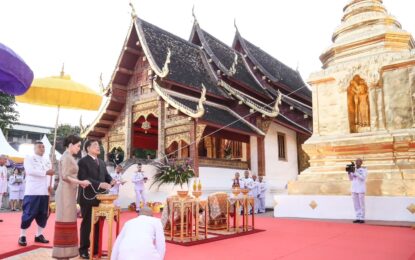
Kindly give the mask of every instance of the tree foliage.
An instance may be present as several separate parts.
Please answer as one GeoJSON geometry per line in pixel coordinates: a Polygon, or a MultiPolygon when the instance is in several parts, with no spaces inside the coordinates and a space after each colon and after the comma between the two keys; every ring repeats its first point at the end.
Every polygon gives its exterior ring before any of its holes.
{"type": "MultiPolygon", "coordinates": [[[[63,153],[65,149],[63,146],[63,140],[69,135],[80,135],[81,130],[79,126],[72,126],[68,124],[62,124],[58,126],[57,131],[56,146],[56,150],[60,152],[61,153],[63,153]]],[[[48,136],[49,141],[53,144],[54,133],[53,129],[50,134],[48,136]]]]}
{"type": "Polygon", "coordinates": [[[8,128],[18,121],[19,114],[16,110],[16,106],[15,97],[11,95],[10,95],[0,92],[0,129],[4,132],[5,129],[8,128]]]}

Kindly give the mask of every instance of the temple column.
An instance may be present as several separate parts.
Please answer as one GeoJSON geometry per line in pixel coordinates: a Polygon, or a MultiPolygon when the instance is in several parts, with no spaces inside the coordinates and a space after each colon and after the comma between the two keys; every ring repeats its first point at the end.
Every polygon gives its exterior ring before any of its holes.
{"type": "Polygon", "coordinates": [[[157,156],[158,158],[162,158],[164,156],[165,152],[165,128],[166,114],[165,101],[161,99],[160,99],[158,103],[158,147],[157,156]]]}
{"type": "Polygon", "coordinates": [[[265,148],[264,139],[266,139],[262,136],[258,137],[257,138],[257,144],[258,162],[258,170],[257,175],[265,176],[265,148]]]}
{"type": "Polygon", "coordinates": [[[132,124],[132,112],[133,114],[132,107],[131,98],[127,96],[126,100],[125,119],[125,143],[124,147],[125,147],[124,155],[124,159],[126,160],[130,158],[132,153],[132,137],[133,133],[132,124]]]}
{"type": "Polygon", "coordinates": [[[189,154],[191,159],[192,157],[193,161],[193,167],[195,174],[195,176],[199,177],[199,163],[198,148],[197,139],[196,141],[197,135],[197,119],[194,119],[192,122],[190,130],[190,139],[189,154]]]}

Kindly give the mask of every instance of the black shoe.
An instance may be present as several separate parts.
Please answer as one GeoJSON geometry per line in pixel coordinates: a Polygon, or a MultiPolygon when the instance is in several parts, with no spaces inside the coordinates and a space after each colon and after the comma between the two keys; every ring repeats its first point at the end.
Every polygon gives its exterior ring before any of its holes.
{"type": "Polygon", "coordinates": [[[366,222],[364,220],[360,220],[358,223],[362,224],[366,222]]]}
{"type": "Polygon", "coordinates": [[[80,253],[80,258],[85,259],[90,259],[90,255],[87,253],[80,253]]]}
{"type": "Polygon", "coordinates": [[[35,242],[39,243],[43,243],[45,244],[49,243],[49,240],[46,240],[44,236],[42,235],[36,237],[35,235],[35,242]]]}
{"type": "Polygon", "coordinates": [[[354,220],[353,223],[360,223],[360,220],[354,220]]]}
{"type": "Polygon", "coordinates": [[[18,241],[18,244],[21,246],[27,246],[26,237],[25,236],[21,236],[18,241]]]}

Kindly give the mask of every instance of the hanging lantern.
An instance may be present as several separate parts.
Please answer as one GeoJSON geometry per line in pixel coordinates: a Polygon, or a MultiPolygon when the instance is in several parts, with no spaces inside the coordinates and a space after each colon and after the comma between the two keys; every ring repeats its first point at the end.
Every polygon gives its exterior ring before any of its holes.
{"type": "Polygon", "coordinates": [[[141,126],[142,129],[144,129],[146,134],[147,134],[147,132],[150,128],[151,130],[151,125],[149,121],[147,121],[147,120],[143,122],[141,126]]]}

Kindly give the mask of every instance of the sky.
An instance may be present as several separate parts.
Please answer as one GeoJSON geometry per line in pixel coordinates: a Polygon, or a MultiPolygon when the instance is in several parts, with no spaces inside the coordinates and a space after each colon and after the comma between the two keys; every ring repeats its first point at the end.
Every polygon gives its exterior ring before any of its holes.
{"type": "MultiPolygon", "coordinates": [[[[11,48],[20,55],[33,70],[36,78],[58,75],[64,62],[66,74],[71,75],[72,79],[99,91],[99,77],[102,72],[104,85],[108,84],[121,51],[131,21],[129,0],[0,0],[0,41],[11,48]]],[[[202,28],[231,46],[235,31],[234,18],[242,36],[294,69],[297,67],[305,81],[311,72],[319,70],[321,66],[319,56],[331,43],[331,35],[340,23],[344,6],[351,0],[203,0],[159,0],[155,1],[131,0],[139,17],[185,39],[189,38],[193,22],[192,7],[202,28]]],[[[44,126],[54,126],[57,109],[23,104],[18,104],[17,108],[20,113],[20,122],[44,126]]],[[[415,0],[383,0],[384,4],[390,13],[396,17],[406,31],[415,33],[415,20],[413,16],[415,0]]],[[[78,126],[81,113],[84,126],[91,123],[99,113],[76,110],[61,110],[60,122],[78,126]]]]}

